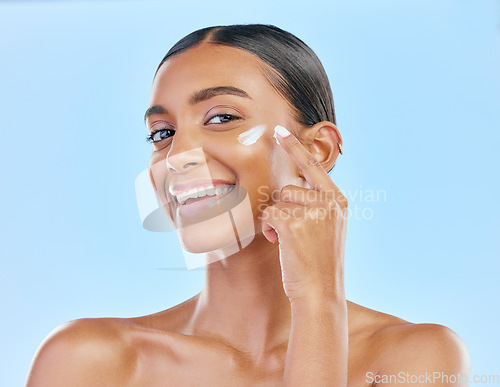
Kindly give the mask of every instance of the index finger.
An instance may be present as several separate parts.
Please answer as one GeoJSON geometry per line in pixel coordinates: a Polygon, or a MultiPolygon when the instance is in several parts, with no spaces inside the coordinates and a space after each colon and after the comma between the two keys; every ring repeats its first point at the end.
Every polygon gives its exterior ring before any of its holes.
{"type": "Polygon", "coordinates": [[[283,126],[277,125],[275,128],[275,136],[277,136],[280,144],[291,157],[303,173],[306,180],[313,189],[320,191],[331,189],[337,190],[336,186],[333,182],[328,174],[315,157],[302,145],[298,139],[285,128],[283,126]]]}

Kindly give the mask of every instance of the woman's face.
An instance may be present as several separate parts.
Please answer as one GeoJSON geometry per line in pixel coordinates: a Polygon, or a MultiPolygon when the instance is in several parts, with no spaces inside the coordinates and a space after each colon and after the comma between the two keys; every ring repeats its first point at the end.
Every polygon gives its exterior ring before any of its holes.
{"type": "Polygon", "coordinates": [[[263,62],[257,57],[241,49],[207,43],[203,43],[168,59],[159,70],[154,80],[146,122],[149,133],[153,133],[153,147],[149,168],[150,177],[162,206],[176,229],[185,249],[191,252],[208,252],[232,245],[241,248],[253,240],[263,238],[259,216],[265,207],[279,200],[279,191],[286,184],[304,185],[298,169],[288,155],[274,140],[274,127],[279,124],[296,133],[301,128],[292,118],[291,110],[287,103],[274,89],[262,73],[263,62]],[[186,190],[195,187],[208,189],[207,196],[187,199],[186,190]],[[245,142],[240,135],[251,129],[254,136],[245,142]],[[241,244],[235,244],[235,235],[241,240],[241,244]]]}

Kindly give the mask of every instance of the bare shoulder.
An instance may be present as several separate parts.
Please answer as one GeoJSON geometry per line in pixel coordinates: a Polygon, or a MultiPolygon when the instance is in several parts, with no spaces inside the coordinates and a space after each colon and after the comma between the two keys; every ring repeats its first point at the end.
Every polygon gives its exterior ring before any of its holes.
{"type": "Polygon", "coordinates": [[[403,325],[388,327],[377,333],[377,341],[386,348],[387,358],[387,367],[390,367],[391,363],[400,365],[411,364],[416,368],[425,369],[425,368],[444,369],[455,372],[468,372],[469,364],[469,355],[465,344],[458,334],[448,327],[439,324],[427,323],[423,323],[417,324],[410,323],[403,325]]]}
{"type": "MultiPolygon", "coordinates": [[[[371,357],[375,359],[372,370],[374,378],[378,373],[378,379],[385,386],[393,385],[388,378],[392,375],[394,384],[401,383],[412,383],[404,378],[420,378],[418,382],[429,383],[429,375],[435,375],[432,377],[457,377],[457,375],[468,376],[470,371],[470,361],[468,352],[465,344],[458,334],[448,327],[439,324],[427,323],[412,323],[394,316],[366,308],[353,304],[352,309],[357,322],[353,325],[356,333],[370,344],[365,349],[371,353],[371,357]],[[385,374],[386,378],[382,379],[385,374]]],[[[431,381],[437,383],[441,379],[431,381]]]]}
{"type": "Polygon", "coordinates": [[[116,385],[127,386],[133,378],[136,365],[136,351],[126,338],[126,320],[117,318],[84,318],[65,323],[57,327],[43,340],[36,353],[31,366],[27,381],[27,386],[63,386],[116,385]]]}

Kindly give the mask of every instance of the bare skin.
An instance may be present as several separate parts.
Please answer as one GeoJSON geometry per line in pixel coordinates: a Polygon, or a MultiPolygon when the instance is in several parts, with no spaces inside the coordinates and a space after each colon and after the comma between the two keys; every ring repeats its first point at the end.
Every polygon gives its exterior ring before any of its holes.
{"type": "MultiPolygon", "coordinates": [[[[168,201],[158,182],[186,175],[191,171],[184,166],[193,164],[191,149],[202,147],[212,177],[238,183],[247,190],[252,207],[256,236],[246,248],[207,267],[204,288],[199,294],[177,306],[155,314],[133,318],[80,319],[61,325],[45,339],[36,355],[28,376],[27,386],[97,386],[102,385],[137,386],[216,386],[347,385],[351,386],[400,385],[394,378],[400,373],[419,376],[439,372],[449,375],[469,374],[469,357],[463,341],[451,329],[435,324],[416,324],[354,304],[345,299],[343,279],[345,220],[337,218],[320,225],[314,234],[295,227],[301,238],[290,237],[290,220],[283,220],[279,215],[292,209],[318,208],[320,201],[302,203],[293,195],[301,190],[338,192],[326,173],[338,157],[337,142],[343,142],[334,123],[322,122],[307,129],[296,122],[286,101],[276,93],[262,73],[262,61],[251,54],[239,49],[205,43],[170,58],[160,69],[153,85],[150,104],[164,106],[169,112],[152,114],[146,121],[151,132],[169,123],[176,131],[173,140],[155,145],[150,164],[151,179],[170,217],[177,216],[168,209],[168,201]],[[219,95],[194,105],[188,102],[192,93],[204,88],[227,85],[245,90],[252,99],[231,95],[219,95]],[[258,124],[267,124],[268,133],[251,146],[239,146],[235,139],[238,134],[258,124]],[[271,133],[276,124],[285,126],[294,134],[277,145],[271,133]],[[240,119],[227,122],[209,121],[216,114],[233,114],[240,119]],[[274,201],[265,194],[280,191],[279,200],[274,201]],[[153,167],[167,161],[163,171],[153,167]],[[294,144],[295,134],[302,145],[294,144]],[[312,156],[318,163],[306,162],[312,156]]],[[[216,243],[221,236],[206,226],[205,239],[195,243],[216,243]]],[[[188,241],[198,236],[179,230],[188,241]]],[[[420,379],[425,386],[429,380],[420,379]]]]}

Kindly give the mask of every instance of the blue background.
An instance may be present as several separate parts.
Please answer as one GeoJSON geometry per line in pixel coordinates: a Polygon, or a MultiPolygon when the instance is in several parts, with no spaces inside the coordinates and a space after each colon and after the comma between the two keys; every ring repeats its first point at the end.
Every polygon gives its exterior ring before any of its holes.
{"type": "Polygon", "coordinates": [[[131,317],[160,311],[183,301],[202,290],[203,270],[171,269],[186,266],[174,233],[153,233],[142,229],[136,204],[134,179],[148,165],[150,150],[143,121],[154,71],[167,50],[180,38],[198,28],[219,24],[272,23],[297,35],[313,48],[323,63],[331,81],[339,126],[344,138],[344,152],[330,176],[348,196],[351,205],[365,210],[365,216],[349,219],[346,258],[346,284],[348,300],[415,322],[431,322],[449,326],[463,338],[471,354],[473,374],[500,373],[499,288],[498,115],[500,80],[500,31],[499,4],[494,1],[310,1],[304,2],[277,1],[273,2],[191,1],[187,3],[152,1],[110,1],[0,2],[0,217],[0,279],[1,331],[0,385],[23,385],[36,348],[51,330],[69,320],[85,317],[131,317]],[[386,195],[371,203],[359,198],[371,190],[382,190],[386,195]]]}

